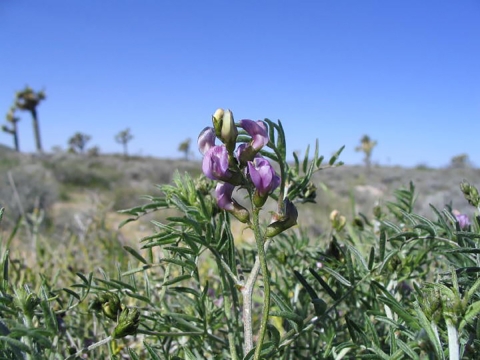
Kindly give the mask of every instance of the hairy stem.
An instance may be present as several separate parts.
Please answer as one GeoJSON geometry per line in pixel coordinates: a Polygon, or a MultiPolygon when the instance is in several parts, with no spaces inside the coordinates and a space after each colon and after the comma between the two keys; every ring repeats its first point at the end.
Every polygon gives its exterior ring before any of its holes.
{"type": "Polygon", "coordinates": [[[76,353],[71,355],[70,356],[65,359],[67,360],[74,359],[77,357],[94,349],[111,341],[112,340],[112,336],[108,336],[108,337],[98,342],[87,347],[82,349],[76,353]]]}
{"type": "MultiPolygon", "coordinates": [[[[244,350],[246,355],[253,348],[253,341],[252,318],[252,298],[254,285],[259,273],[260,269],[260,260],[258,256],[257,257],[248,278],[242,291],[243,299],[243,315],[244,331],[245,341],[244,350]]],[[[271,239],[266,239],[264,246],[264,252],[266,252],[271,242],[271,239]]]]}

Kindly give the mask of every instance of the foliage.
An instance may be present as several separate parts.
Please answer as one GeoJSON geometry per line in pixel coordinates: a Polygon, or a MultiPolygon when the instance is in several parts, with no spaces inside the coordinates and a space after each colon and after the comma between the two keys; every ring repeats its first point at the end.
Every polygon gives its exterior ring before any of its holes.
{"type": "Polygon", "coordinates": [[[40,130],[38,117],[37,108],[41,101],[45,100],[46,96],[44,90],[36,92],[27,85],[23,90],[19,91],[15,94],[15,106],[17,109],[30,112],[32,118],[32,122],[37,151],[42,152],[41,138],[40,134],[40,130]]]}
{"type": "Polygon", "coordinates": [[[6,119],[7,121],[10,125],[9,126],[5,125],[2,126],[2,131],[3,131],[12,135],[14,142],[14,146],[16,151],[18,152],[20,151],[18,135],[18,128],[17,124],[20,119],[19,117],[15,116],[15,110],[16,110],[15,106],[12,106],[6,115],[6,119]]]}
{"type": "Polygon", "coordinates": [[[35,210],[48,210],[58,197],[58,185],[51,173],[40,166],[34,164],[27,166],[16,166],[0,174],[0,203],[7,208],[4,221],[5,225],[10,228],[17,222],[20,217],[35,210]]]}
{"type": "Polygon", "coordinates": [[[450,165],[451,168],[455,168],[456,169],[461,168],[465,168],[471,166],[468,154],[464,154],[464,153],[455,156],[451,158],[450,165]]]}
{"type": "Polygon", "coordinates": [[[358,152],[363,152],[364,154],[364,160],[367,170],[370,170],[371,166],[371,156],[373,149],[377,144],[377,141],[372,140],[368,135],[364,135],[361,139],[360,141],[360,145],[354,149],[358,152]]]}
{"type": "Polygon", "coordinates": [[[133,139],[133,135],[131,133],[129,128],[119,132],[115,137],[115,141],[117,142],[123,146],[123,152],[126,159],[128,156],[128,143],[133,139]]]}
{"type": "Polygon", "coordinates": [[[79,153],[83,154],[85,152],[86,144],[91,140],[91,136],[81,132],[77,132],[68,140],[69,150],[70,152],[75,153],[79,153]]]}
{"type": "Polygon", "coordinates": [[[188,161],[191,150],[190,149],[191,143],[191,139],[189,138],[179,144],[178,151],[183,153],[184,155],[184,159],[188,161]]]}

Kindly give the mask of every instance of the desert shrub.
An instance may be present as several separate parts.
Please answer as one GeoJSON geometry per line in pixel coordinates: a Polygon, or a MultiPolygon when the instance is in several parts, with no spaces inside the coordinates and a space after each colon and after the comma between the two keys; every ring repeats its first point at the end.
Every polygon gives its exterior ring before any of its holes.
{"type": "Polygon", "coordinates": [[[0,202],[5,209],[5,219],[6,225],[11,226],[21,215],[25,215],[37,210],[47,210],[58,198],[58,184],[51,172],[47,170],[39,164],[31,164],[22,166],[15,167],[0,174],[0,202]]]}
{"type": "Polygon", "coordinates": [[[120,172],[116,168],[97,158],[90,158],[75,154],[61,154],[52,158],[45,164],[53,173],[57,181],[67,186],[90,188],[111,189],[115,183],[121,176],[120,172]]]}

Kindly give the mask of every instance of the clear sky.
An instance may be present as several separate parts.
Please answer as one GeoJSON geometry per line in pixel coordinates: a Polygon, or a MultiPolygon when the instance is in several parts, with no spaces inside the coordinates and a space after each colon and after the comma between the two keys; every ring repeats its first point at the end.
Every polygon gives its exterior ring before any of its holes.
{"type": "MultiPolygon", "coordinates": [[[[385,165],[414,166],[421,163],[436,167],[448,165],[452,156],[466,152],[474,164],[480,167],[480,0],[332,0],[328,1],[238,0],[0,0],[0,112],[7,113],[16,92],[28,84],[36,90],[46,89],[47,98],[38,108],[44,148],[48,151],[56,145],[66,148],[68,138],[79,130],[91,136],[90,146],[98,145],[102,152],[120,152],[122,147],[114,141],[115,134],[129,126],[134,136],[129,148],[133,154],[178,158],[178,144],[187,138],[196,139],[200,131],[210,124],[212,113],[219,107],[232,109],[237,121],[244,118],[281,120],[287,132],[288,151],[303,151],[318,138],[322,155],[329,156],[342,145],[347,145],[341,159],[348,164],[360,163],[363,156],[354,150],[365,133],[379,142],[372,155],[373,161],[385,165]]],[[[20,124],[20,144],[23,151],[35,150],[30,116],[22,112],[20,124]]],[[[13,145],[11,135],[0,133],[0,144],[13,145]]]]}

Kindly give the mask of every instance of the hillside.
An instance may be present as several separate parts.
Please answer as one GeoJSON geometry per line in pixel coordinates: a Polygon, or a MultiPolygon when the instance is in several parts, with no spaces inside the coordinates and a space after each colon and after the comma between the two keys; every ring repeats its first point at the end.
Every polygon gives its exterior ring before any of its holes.
{"type": "MultiPolygon", "coordinates": [[[[22,211],[29,215],[36,207],[44,210],[45,218],[42,230],[58,236],[67,230],[77,230],[102,214],[109,229],[116,232],[118,224],[125,218],[116,211],[144,203],[140,196],[157,194],[155,184],[169,183],[175,171],[188,172],[194,177],[201,174],[201,162],[144,157],[133,157],[126,159],[119,155],[104,155],[93,157],[66,153],[46,154],[41,156],[29,154],[19,154],[3,148],[0,153],[0,202],[6,209],[3,228],[11,228],[22,211]]],[[[459,188],[460,182],[464,179],[474,184],[480,174],[480,170],[472,168],[446,169],[388,167],[376,166],[367,173],[365,167],[345,165],[339,168],[323,170],[314,175],[314,181],[317,191],[316,203],[302,205],[299,209],[299,224],[311,230],[313,234],[321,234],[328,223],[328,214],[335,208],[352,220],[360,212],[370,217],[374,206],[393,199],[395,190],[408,187],[411,180],[415,186],[418,196],[415,210],[419,213],[428,216],[432,215],[429,203],[442,209],[447,203],[467,214],[472,213],[459,188]]],[[[152,231],[147,221],[130,225],[123,230],[122,237],[128,236],[133,243],[152,231]]]]}

